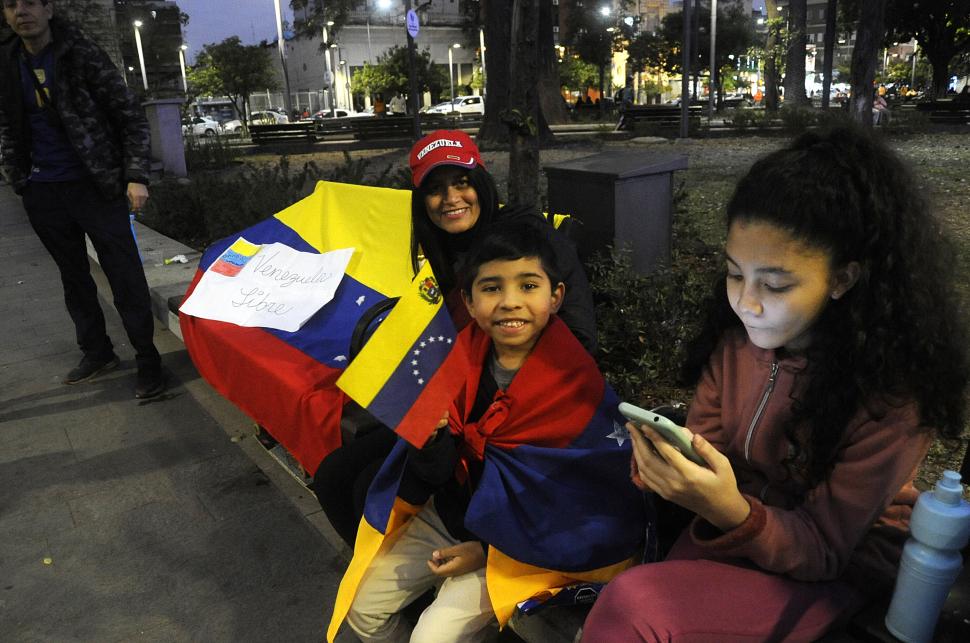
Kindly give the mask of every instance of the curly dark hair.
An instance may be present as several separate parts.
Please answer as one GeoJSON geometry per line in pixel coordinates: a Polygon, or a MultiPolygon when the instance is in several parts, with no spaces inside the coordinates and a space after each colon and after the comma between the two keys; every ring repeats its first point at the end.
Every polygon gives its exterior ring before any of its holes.
{"type": "MultiPolygon", "coordinates": [[[[963,430],[968,366],[965,333],[958,297],[954,293],[954,251],[942,227],[923,198],[910,171],[888,147],[858,127],[842,125],[823,132],[807,132],[785,148],[758,160],[739,182],[727,208],[727,227],[736,221],[761,222],[780,227],[805,244],[829,252],[834,267],[857,260],[862,272],[855,286],[840,299],[830,301],[813,327],[813,342],[807,351],[809,384],[792,404],[793,418],[785,433],[797,448],[788,466],[805,454],[804,473],[812,486],[825,478],[834,464],[843,432],[860,407],[877,416],[880,406],[913,399],[918,405],[922,425],[948,436],[957,436],[963,430]]],[[[696,382],[724,330],[741,324],[729,305],[723,275],[714,291],[702,329],[689,351],[684,373],[688,381],[696,382]]]]}
{"type": "Polygon", "coordinates": [[[450,234],[437,227],[428,216],[425,201],[427,194],[428,176],[412,193],[411,207],[412,215],[411,261],[415,274],[418,269],[419,248],[430,262],[433,271],[443,291],[448,292],[458,286],[455,268],[459,254],[466,252],[478,239],[483,231],[496,219],[499,209],[499,194],[493,177],[480,165],[467,172],[470,185],[476,192],[480,209],[479,219],[471,230],[457,234],[450,234]]]}

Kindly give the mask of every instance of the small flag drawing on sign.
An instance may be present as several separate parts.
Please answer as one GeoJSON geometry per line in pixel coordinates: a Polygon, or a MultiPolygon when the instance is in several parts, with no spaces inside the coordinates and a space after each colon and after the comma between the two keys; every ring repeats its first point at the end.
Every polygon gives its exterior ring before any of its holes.
{"type": "Polygon", "coordinates": [[[236,276],[253,256],[260,250],[261,246],[251,243],[240,237],[210,266],[210,270],[226,276],[232,277],[236,276]]]}

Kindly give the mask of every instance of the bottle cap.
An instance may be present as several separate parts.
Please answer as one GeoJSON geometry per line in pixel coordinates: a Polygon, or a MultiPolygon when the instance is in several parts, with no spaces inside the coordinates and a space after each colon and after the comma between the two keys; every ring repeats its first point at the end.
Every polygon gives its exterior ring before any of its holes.
{"type": "Polygon", "coordinates": [[[961,475],[953,470],[945,470],[934,489],[934,496],[941,502],[948,505],[958,505],[962,497],[961,475]]]}

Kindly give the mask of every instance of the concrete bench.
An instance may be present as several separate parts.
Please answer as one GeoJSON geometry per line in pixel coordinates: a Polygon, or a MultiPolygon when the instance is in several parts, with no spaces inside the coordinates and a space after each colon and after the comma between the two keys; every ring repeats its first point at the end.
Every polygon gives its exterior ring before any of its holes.
{"type": "MultiPolygon", "coordinates": [[[[637,124],[649,124],[664,128],[674,128],[679,127],[681,118],[681,107],[676,105],[643,105],[626,107],[621,113],[620,118],[614,131],[631,131],[636,129],[637,124]]],[[[688,109],[690,126],[694,127],[699,126],[704,107],[699,105],[690,105],[688,109]]]]}
{"type": "Polygon", "coordinates": [[[929,113],[929,118],[931,122],[941,124],[966,124],[970,123],[970,102],[948,99],[950,100],[943,100],[927,101],[916,104],[916,110],[929,113]]]}
{"type": "Polygon", "coordinates": [[[302,142],[315,140],[315,132],[314,123],[309,121],[304,122],[258,125],[250,125],[250,133],[253,143],[257,144],[295,141],[302,142]]]}
{"type": "Polygon", "coordinates": [[[371,119],[353,119],[351,123],[352,130],[356,139],[362,141],[381,139],[403,139],[408,141],[412,140],[414,129],[414,116],[394,116],[392,117],[379,117],[371,119]]]}

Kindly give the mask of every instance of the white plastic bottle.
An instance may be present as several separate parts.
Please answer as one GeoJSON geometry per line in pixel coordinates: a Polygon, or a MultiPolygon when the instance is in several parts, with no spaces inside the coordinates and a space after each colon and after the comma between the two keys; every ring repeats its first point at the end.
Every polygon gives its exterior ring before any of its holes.
{"type": "Polygon", "coordinates": [[[936,624],[947,596],[962,567],[961,551],[970,537],[970,504],[963,500],[959,474],[953,471],[945,471],[933,490],[921,494],[914,508],[910,524],[911,536],[904,546],[893,596],[885,621],[886,626],[893,635],[907,643],[922,643],[931,641],[936,624]]]}

